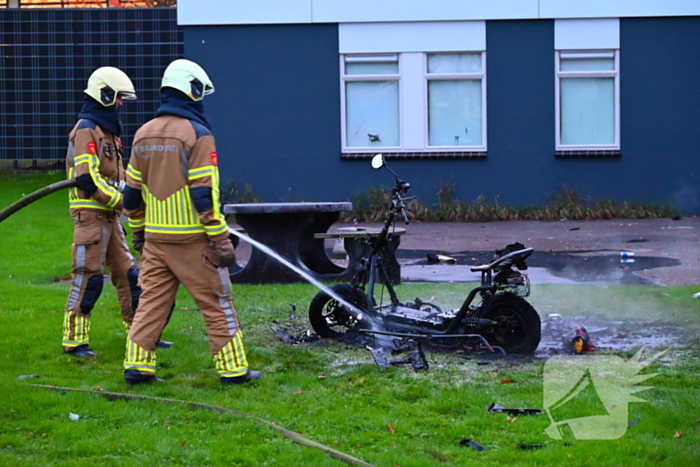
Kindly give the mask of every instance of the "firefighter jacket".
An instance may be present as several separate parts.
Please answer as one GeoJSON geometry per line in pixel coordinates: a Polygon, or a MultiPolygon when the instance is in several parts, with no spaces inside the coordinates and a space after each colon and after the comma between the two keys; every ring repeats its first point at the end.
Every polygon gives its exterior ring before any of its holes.
{"type": "Polygon", "coordinates": [[[195,243],[208,240],[215,241],[228,239],[228,227],[219,207],[219,177],[214,136],[209,129],[195,121],[172,115],[162,115],[148,122],[139,129],[134,138],[130,161],[127,171],[127,186],[124,193],[124,210],[129,218],[129,225],[135,231],[145,229],[145,241],[169,243],[195,243]]]}
{"type": "Polygon", "coordinates": [[[122,194],[111,184],[126,179],[122,161],[123,155],[123,148],[120,138],[101,127],[91,120],[87,119],[80,119],[70,133],[66,164],[67,178],[75,178],[78,186],[69,190],[70,211],[73,217],[82,210],[105,212],[122,211],[122,194]]]}

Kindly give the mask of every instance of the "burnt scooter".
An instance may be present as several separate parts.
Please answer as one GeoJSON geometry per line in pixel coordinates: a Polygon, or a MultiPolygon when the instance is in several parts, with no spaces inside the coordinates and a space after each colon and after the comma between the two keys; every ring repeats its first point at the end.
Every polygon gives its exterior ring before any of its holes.
{"type": "Polygon", "coordinates": [[[411,302],[401,303],[389,278],[386,262],[388,242],[392,235],[391,230],[396,218],[400,216],[407,225],[406,202],[416,198],[405,196],[411,184],[401,180],[386,164],[382,155],[378,154],[372,160],[372,166],[376,169],[386,168],[395,178],[390,212],[379,235],[361,237],[371,253],[360,261],[359,268],[349,284],[337,284],[331,287],[339,296],[363,312],[358,314],[323,292],[319,292],[310,303],[309,318],[314,331],[324,338],[339,338],[360,333],[379,338],[386,336],[394,341],[395,350],[411,341],[443,348],[500,351],[506,353],[529,354],[534,352],[539,344],[541,335],[539,314],[523,297],[529,296],[530,284],[527,275],[522,272],[527,269],[526,260],[533,252],[533,248],[525,248],[520,244],[508,245],[491,263],[473,267],[470,270],[481,273],[481,284],[471,290],[459,309],[444,311],[436,304],[418,298],[411,302]],[[381,288],[386,288],[389,303],[378,303],[376,297],[386,297],[381,288]]]}

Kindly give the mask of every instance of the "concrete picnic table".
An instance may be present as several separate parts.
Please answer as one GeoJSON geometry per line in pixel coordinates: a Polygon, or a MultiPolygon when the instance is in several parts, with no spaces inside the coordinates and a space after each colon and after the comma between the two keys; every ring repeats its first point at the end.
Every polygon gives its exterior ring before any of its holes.
{"type": "MultiPolygon", "coordinates": [[[[325,251],[323,239],[315,238],[314,234],[327,232],[330,226],[338,221],[341,212],[352,210],[352,202],[291,202],[289,203],[261,203],[225,204],[222,211],[226,214],[234,214],[237,222],[251,238],[266,245],[297,266],[306,271],[319,280],[345,280],[348,273],[346,269],[339,266],[332,262],[325,251]]],[[[253,284],[303,282],[298,275],[275,259],[253,247],[250,259],[243,268],[230,268],[231,281],[235,283],[249,283],[253,284]]]]}

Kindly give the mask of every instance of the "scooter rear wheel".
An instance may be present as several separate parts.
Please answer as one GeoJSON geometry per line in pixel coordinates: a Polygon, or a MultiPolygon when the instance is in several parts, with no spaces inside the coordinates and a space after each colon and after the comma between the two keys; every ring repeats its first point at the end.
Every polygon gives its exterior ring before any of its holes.
{"type": "MultiPolygon", "coordinates": [[[[354,330],[360,328],[360,322],[357,321],[345,306],[324,292],[320,292],[312,299],[309,309],[309,320],[315,332],[322,337],[327,338],[337,338],[342,336],[350,330],[354,330]]],[[[364,294],[360,291],[347,284],[337,284],[330,287],[333,291],[345,300],[360,309],[367,310],[367,302],[364,294]]]]}
{"type": "Polygon", "coordinates": [[[540,343],[541,335],[541,321],[537,312],[526,300],[511,293],[504,293],[496,295],[490,303],[486,305],[479,317],[492,320],[498,323],[492,332],[482,334],[490,344],[503,348],[507,353],[520,354],[529,354],[534,353],[540,343]]]}

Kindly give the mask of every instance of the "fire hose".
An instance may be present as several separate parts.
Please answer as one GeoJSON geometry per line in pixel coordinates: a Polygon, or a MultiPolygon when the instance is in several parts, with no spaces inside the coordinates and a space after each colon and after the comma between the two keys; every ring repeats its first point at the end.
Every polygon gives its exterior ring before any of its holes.
{"type": "Polygon", "coordinates": [[[77,186],[77,183],[75,179],[69,179],[54,183],[23,197],[19,200],[0,212],[0,223],[11,215],[32,203],[52,193],[68,188],[77,186]]]}
{"type": "Polygon", "coordinates": [[[213,405],[188,401],[147,396],[103,391],[35,384],[29,384],[27,385],[54,391],[69,392],[78,392],[92,394],[98,393],[110,400],[143,400],[171,404],[178,404],[201,409],[215,411],[221,413],[228,413],[248,418],[268,426],[293,442],[306,447],[317,449],[351,466],[372,467],[372,465],[362,460],[314,441],[310,440],[299,434],[286,429],[276,424],[250,414],[245,414],[235,410],[213,405]]]}

